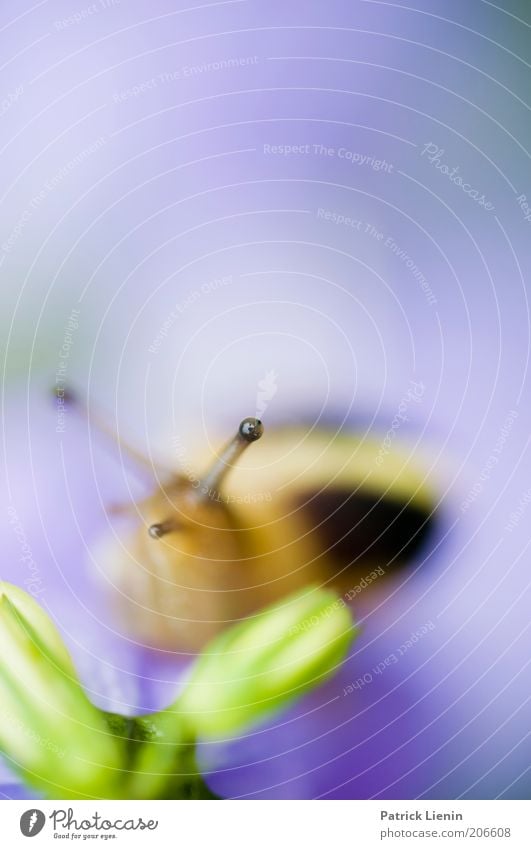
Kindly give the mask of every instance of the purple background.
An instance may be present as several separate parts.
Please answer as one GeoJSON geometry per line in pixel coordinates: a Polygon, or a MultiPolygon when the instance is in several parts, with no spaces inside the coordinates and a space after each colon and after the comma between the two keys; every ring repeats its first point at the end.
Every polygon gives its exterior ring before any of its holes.
{"type": "MultiPolygon", "coordinates": [[[[0,514],[1,577],[24,586],[29,574],[28,549],[40,581],[40,599],[57,619],[94,700],[108,708],[138,711],[164,706],[174,693],[182,659],[154,657],[112,628],[112,616],[89,554],[107,524],[102,505],[145,490],[73,417],[61,435],[45,395],[55,376],[69,315],[80,310],[66,373],[139,448],[170,464],[173,436],[214,447],[255,404],[257,383],[272,369],[279,389],[267,412],[268,423],[327,414],[385,434],[412,379],[425,383],[425,394],[398,435],[424,467],[441,500],[440,533],[401,587],[389,592],[377,608],[361,608],[365,629],[338,677],[271,724],[233,743],[202,747],[213,787],[222,795],[271,798],[521,798],[529,795],[528,625],[529,515],[525,511],[512,531],[505,526],[529,488],[529,313],[530,227],[516,198],[531,194],[529,141],[530,23],[527,4],[429,1],[417,6],[375,1],[176,3],[21,3],[0,11],[1,74],[0,333],[3,349],[3,450],[6,469],[0,514]],[[436,627],[397,663],[361,690],[345,697],[342,689],[376,665],[428,620],[436,627]],[[484,209],[421,153],[428,143],[444,151],[439,158],[495,206],[484,209]],[[467,510],[460,507],[482,474],[512,410],[513,419],[495,465],[467,510]],[[338,156],[340,148],[389,164],[379,171],[338,156]],[[309,152],[285,156],[263,152],[266,145],[309,145],[309,152]],[[321,218],[319,208],[362,221],[360,230],[321,218]],[[430,303],[406,259],[423,273],[433,295],[430,303]],[[173,311],[175,317],[155,353],[148,350],[173,311]],[[20,521],[23,537],[12,530],[10,506],[20,521]],[[315,154],[313,144],[332,149],[332,155],[315,154]],[[384,244],[391,236],[403,258],[384,244]]],[[[20,792],[2,766],[7,798],[20,792]]]]}

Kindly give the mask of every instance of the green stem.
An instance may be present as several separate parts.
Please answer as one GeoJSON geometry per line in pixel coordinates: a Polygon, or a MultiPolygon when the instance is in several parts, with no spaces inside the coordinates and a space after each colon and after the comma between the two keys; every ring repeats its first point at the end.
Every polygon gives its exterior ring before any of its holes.
{"type": "Polygon", "coordinates": [[[108,725],[115,736],[121,738],[123,745],[123,769],[118,782],[120,797],[130,799],[219,799],[208,787],[202,777],[196,761],[196,743],[194,735],[175,713],[162,712],[151,716],[129,718],[114,714],[106,714],[108,725]]]}

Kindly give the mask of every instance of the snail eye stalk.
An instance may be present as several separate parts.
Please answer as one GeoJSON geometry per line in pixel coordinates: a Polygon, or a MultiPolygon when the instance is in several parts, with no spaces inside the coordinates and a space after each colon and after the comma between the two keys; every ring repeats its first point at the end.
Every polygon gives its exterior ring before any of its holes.
{"type": "Polygon", "coordinates": [[[200,485],[194,492],[193,496],[196,501],[204,501],[217,497],[221,486],[226,476],[249,445],[260,439],[264,431],[263,424],[258,418],[248,417],[241,422],[237,432],[231,441],[226,445],[221,454],[214,462],[210,469],[202,480],[200,485]]]}
{"type": "MultiPolygon", "coordinates": [[[[236,462],[249,445],[261,438],[264,431],[263,424],[258,418],[248,417],[242,420],[234,437],[225,447],[202,479],[197,487],[191,488],[188,496],[190,504],[208,503],[209,500],[218,500],[220,487],[225,477],[236,462]]],[[[149,535],[155,539],[159,539],[175,530],[180,523],[175,519],[171,518],[159,523],[153,524],[148,528],[149,535]]]]}

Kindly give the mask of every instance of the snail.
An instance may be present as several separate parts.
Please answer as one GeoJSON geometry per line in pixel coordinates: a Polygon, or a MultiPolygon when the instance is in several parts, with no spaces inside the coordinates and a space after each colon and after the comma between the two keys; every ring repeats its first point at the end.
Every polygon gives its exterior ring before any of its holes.
{"type": "MultiPolygon", "coordinates": [[[[117,589],[115,608],[129,634],[148,647],[195,653],[220,630],[294,591],[315,584],[332,587],[349,600],[364,583],[366,594],[378,592],[381,585],[412,559],[429,534],[433,523],[434,497],[422,471],[393,445],[382,461],[381,440],[325,428],[277,427],[266,431],[260,419],[249,417],[241,422],[235,434],[202,474],[178,471],[167,473],[149,498],[124,507],[109,507],[109,513],[130,513],[136,526],[97,545],[93,555],[108,583],[117,589]]],[[[151,469],[151,463],[115,436],[122,452],[151,469]]],[[[108,435],[113,435],[103,421],[91,413],[88,419],[108,435]]],[[[64,398],[81,410],[83,405],[69,392],[64,398]]]]}

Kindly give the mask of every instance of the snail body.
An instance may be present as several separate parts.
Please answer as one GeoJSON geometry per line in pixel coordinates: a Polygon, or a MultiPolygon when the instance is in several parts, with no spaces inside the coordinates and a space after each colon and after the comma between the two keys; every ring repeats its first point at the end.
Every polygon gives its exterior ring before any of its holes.
{"type": "Polygon", "coordinates": [[[128,534],[100,548],[99,564],[117,591],[116,607],[127,631],[146,646],[194,653],[220,631],[298,589],[317,584],[331,586],[348,596],[349,590],[373,568],[386,575],[411,555],[425,534],[433,503],[428,485],[409,460],[398,452],[390,452],[379,465],[379,441],[322,430],[310,432],[295,428],[275,428],[259,443],[263,428],[258,421],[251,435],[241,432],[245,425],[258,420],[247,419],[201,478],[175,474],[147,500],[135,505],[136,527],[128,534]]]}

